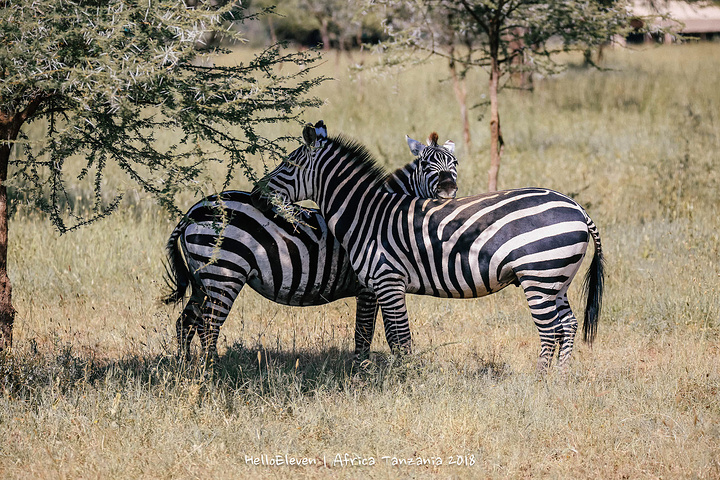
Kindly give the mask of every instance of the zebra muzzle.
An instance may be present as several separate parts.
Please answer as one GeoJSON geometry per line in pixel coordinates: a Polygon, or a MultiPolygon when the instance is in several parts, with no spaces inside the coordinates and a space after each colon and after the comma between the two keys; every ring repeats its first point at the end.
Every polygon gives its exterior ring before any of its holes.
{"type": "Polygon", "coordinates": [[[450,173],[446,172],[441,172],[439,176],[439,181],[437,185],[436,192],[436,196],[441,199],[454,199],[457,193],[458,187],[455,181],[452,177],[450,173]]]}

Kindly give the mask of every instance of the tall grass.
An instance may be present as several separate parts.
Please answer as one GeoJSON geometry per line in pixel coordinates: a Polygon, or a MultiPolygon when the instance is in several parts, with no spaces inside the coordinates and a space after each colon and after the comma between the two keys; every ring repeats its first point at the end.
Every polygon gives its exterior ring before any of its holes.
{"type": "MultiPolygon", "coordinates": [[[[512,288],[483,299],[457,301],[411,296],[408,300],[416,354],[401,364],[391,358],[380,327],[374,342],[374,370],[357,373],[351,363],[354,299],[321,307],[291,308],[274,305],[245,288],[221,333],[219,362],[211,369],[201,363],[180,364],[175,360],[174,323],[180,311],[161,306],[163,245],[175,221],[139,196],[108,220],[59,237],[42,217],[21,207],[11,219],[10,269],[17,309],[14,351],[0,359],[0,470],[7,478],[189,478],[202,476],[222,478],[405,478],[550,477],[573,478],[718,478],[720,474],[720,290],[718,199],[719,175],[720,45],[705,44],[608,53],[605,73],[574,67],[558,77],[539,79],[532,94],[506,90],[500,100],[506,150],[499,179],[502,189],[541,184],[574,195],[599,225],[608,262],[605,307],[593,349],[578,342],[568,374],[537,378],[533,370],[540,343],[521,292],[512,288]],[[311,466],[254,466],[261,455],[306,458],[311,466]],[[393,459],[424,459],[425,465],[393,465],[393,459]]],[[[484,121],[473,121],[473,149],[463,152],[457,110],[442,62],[374,77],[368,70],[352,76],[332,59],[322,72],[338,78],[317,92],[328,101],[318,112],[307,112],[307,121],[326,120],[331,134],[342,133],[361,141],[390,168],[410,159],[403,135],[423,140],[432,130],[458,143],[461,195],[484,191],[486,185],[488,128],[484,121]]],[[[486,80],[470,76],[472,101],[480,104],[486,80]]],[[[273,127],[267,134],[300,134],[298,125],[273,127]]],[[[577,284],[569,294],[578,314],[582,304],[577,284]]],[[[236,188],[248,188],[247,180],[238,180],[236,188]]]]}

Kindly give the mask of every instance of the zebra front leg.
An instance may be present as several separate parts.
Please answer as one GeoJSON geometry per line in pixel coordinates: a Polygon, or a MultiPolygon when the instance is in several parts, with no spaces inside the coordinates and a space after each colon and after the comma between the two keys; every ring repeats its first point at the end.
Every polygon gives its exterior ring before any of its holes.
{"type": "Polygon", "coordinates": [[[405,283],[401,280],[397,280],[389,281],[378,282],[375,290],[382,312],[386,337],[388,343],[393,354],[399,355],[410,354],[412,350],[411,341],[411,335],[405,297],[405,283]]]}
{"type": "Polygon", "coordinates": [[[356,315],[355,338],[355,349],[353,361],[355,365],[359,365],[369,358],[370,348],[374,333],[378,306],[377,298],[372,290],[368,289],[363,289],[358,295],[356,299],[356,315]]]}

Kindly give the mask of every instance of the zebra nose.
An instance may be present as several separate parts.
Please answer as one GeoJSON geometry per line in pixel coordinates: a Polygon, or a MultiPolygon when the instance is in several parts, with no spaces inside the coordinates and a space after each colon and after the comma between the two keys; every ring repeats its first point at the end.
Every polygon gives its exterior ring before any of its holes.
{"type": "Polygon", "coordinates": [[[436,196],[441,199],[452,199],[456,197],[457,192],[458,188],[456,183],[451,174],[447,172],[441,172],[439,176],[439,180],[436,191],[436,196]]]}

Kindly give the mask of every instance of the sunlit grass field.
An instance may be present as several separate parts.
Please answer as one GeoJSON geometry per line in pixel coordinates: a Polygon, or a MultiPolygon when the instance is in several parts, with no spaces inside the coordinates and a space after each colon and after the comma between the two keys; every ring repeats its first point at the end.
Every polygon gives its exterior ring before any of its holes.
{"type": "MultiPolygon", "coordinates": [[[[599,226],[607,261],[606,292],[597,340],[591,348],[578,341],[568,373],[534,374],[540,342],[521,291],[513,287],[487,298],[461,301],[412,296],[407,299],[416,353],[399,364],[389,354],[381,327],[373,343],[375,369],[359,375],[352,371],[354,298],[321,307],[294,308],[277,306],[245,288],[221,332],[219,363],[211,370],[201,363],[179,364],[175,357],[174,325],[180,309],[162,306],[164,245],[176,220],[141,197],[131,196],[111,218],[60,237],[39,214],[21,208],[10,221],[10,270],[17,313],[14,351],[0,360],[0,468],[3,478],[199,478],[720,478],[720,51],[720,43],[606,52],[603,72],[572,66],[560,76],[536,79],[534,93],[505,90],[501,97],[502,128],[506,143],[499,187],[546,186],[575,196],[599,226]]],[[[423,141],[431,131],[457,143],[460,195],[484,192],[487,180],[489,130],[483,108],[472,109],[472,147],[464,148],[457,106],[444,62],[378,74],[368,70],[374,59],[356,53],[352,59],[330,55],[318,72],[335,78],[315,90],[326,105],[305,115],[305,121],[325,120],[332,134],[342,133],[362,142],[390,169],[411,160],[404,134],[423,141]],[[349,74],[346,66],[362,63],[366,70],[349,74]]],[[[484,103],[485,76],[469,76],[470,104],[484,103]]],[[[569,294],[579,318],[584,304],[577,281],[569,294]]],[[[268,129],[267,135],[301,134],[298,124],[268,129]]],[[[249,182],[240,178],[234,187],[248,189],[249,182]]],[[[202,186],[210,194],[214,184],[211,177],[202,186]]],[[[197,200],[187,195],[185,208],[197,200]]]]}

